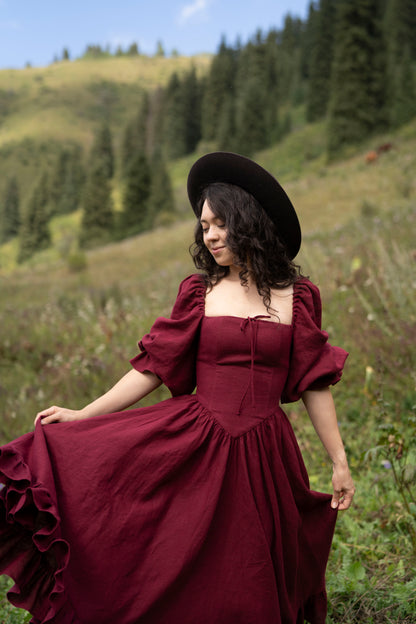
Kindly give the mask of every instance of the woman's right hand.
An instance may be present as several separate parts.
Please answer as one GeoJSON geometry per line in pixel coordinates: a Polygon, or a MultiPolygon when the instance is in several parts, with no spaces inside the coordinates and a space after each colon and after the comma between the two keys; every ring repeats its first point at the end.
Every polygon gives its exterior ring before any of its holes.
{"type": "Polygon", "coordinates": [[[37,414],[34,422],[35,426],[40,419],[42,425],[48,424],[56,422],[68,422],[82,419],[86,417],[81,410],[72,410],[57,406],[51,406],[37,414]]]}

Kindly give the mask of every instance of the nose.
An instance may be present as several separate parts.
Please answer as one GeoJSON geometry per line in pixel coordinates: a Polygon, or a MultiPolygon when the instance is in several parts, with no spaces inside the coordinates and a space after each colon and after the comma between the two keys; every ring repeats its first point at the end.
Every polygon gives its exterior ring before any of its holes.
{"type": "Polygon", "coordinates": [[[219,237],[218,228],[214,225],[210,227],[209,228],[208,232],[206,232],[205,239],[209,241],[218,240],[219,237]]]}

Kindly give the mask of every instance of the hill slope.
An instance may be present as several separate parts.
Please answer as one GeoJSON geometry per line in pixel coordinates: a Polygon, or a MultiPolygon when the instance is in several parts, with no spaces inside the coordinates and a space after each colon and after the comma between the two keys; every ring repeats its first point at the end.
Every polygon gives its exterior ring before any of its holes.
{"type": "Polygon", "coordinates": [[[98,123],[105,119],[110,123],[116,146],[127,121],[136,113],[139,99],[143,91],[166,85],[173,72],[180,74],[195,66],[198,76],[206,72],[211,60],[209,54],[192,57],[163,58],[155,57],[115,57],[93,60],[82,59],[70,62],[65,61],[42,68],[28,68],[21,70],[0,70],[0,169],[2,173],[0,180],[0,201],[3,195],[6,179],[16,173],[21,187],[23,201],[27,198],[33,182],[43,168],[52,165],[60,145],[68,141],[80,143],[86,150],[90,147],[94,131],[98,123]]]}
{"type": "Polygon", "coordinates": [[[173,72],[180,74],[194,66],[199,73],[205,71],[211,61],[209,54],[193,57],[164,58],[139,56],[135,57],[116,57],[94,60],[83,59],[56,63],[44,68],[27,68],[23,70],[0,70],[0,147],[27,139],[41,140],[71,138],[87,143],[91,135],[91,125],[105,114],[111,124],[118,125],[125,120],[126,111],[134,111],[137,98],[143,91],[165,85],[173,72]]]}

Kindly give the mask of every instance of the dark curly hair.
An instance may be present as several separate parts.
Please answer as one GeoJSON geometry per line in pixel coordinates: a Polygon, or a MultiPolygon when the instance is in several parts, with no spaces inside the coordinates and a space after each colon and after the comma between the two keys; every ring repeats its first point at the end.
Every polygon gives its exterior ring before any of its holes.
{"type": "MultiPolygon", "coordinates": [[[[299,267],[288,257],[286,248],[280,240],[275,226],[262,207],[250,193],[235,185],[224,183],[212,183],[204,189],[198,203],[198,218],[201,214],[203,205],[206,199],[214,215],[223,221],[227,229],[227,245],[234,256],[236,266],[241,267],[239,274],[242,285],[247,285],[250,276],[253,280],[268,312],[273,310],[271,306],[271,289],[281,289],[294,283],[302,276],[299,267]]],[[[218,265],[204,243],[202,226],[199,219],[195,229],[195,239],[190,249],[196,268],[204,270],[206,283],[208,288],[213,286],[229,273],[229,267],[218,265]]]]}

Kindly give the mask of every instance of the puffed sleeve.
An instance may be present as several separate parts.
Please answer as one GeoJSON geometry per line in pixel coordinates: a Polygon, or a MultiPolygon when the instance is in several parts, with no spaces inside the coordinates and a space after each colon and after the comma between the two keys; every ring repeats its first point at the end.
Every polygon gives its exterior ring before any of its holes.
{"type": "Polygon", "coordinates": [[[322,310],[319,289],[308,280],[301,280],[294,285],[293,318],[293,334],[288,375],[281,399],[282,403],[297,401],[305,390],[320,389],[336,383],[340,380],[342,372],[348,353],[341,348],[328,344],[328,334],[321,329],[321,316],[322,310]]]}
{"type": "Polygon", "coordinates": [[[157,317],[149,333],[145,335],[138,344],[141,352],[130,361],[133,367],[140,372],[148,371],[156,374],[169,389],[173,396],[191,393],[196,385],[196,356],[198,344],[200,324],[204,314],[205,296],[205,284],[201,275],[195,274],[185,279],[180,285],[178,295],[171,314],[170,318],[157,317]]]}

